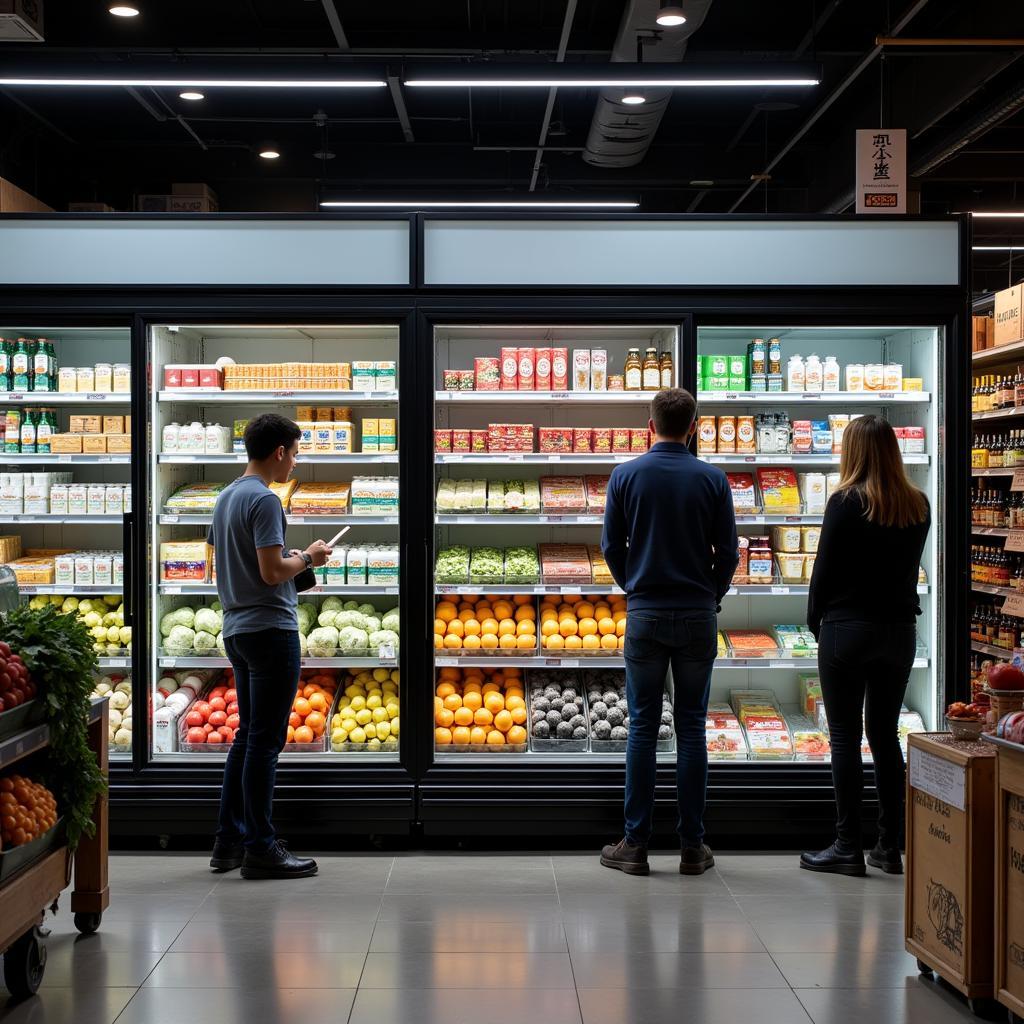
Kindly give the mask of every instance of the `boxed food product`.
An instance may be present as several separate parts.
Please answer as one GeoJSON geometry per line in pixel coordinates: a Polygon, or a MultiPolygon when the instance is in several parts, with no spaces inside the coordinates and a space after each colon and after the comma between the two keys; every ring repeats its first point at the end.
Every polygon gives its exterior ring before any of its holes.
{"type": "Polygon", "coordinates": [[[765,629],[728,629],[724,631],[733,658],[773,657],[778,655],[778,646],[774,638],[765,629]]]}
{"type": "Polygon", "coordinates": [[[181,487],[167,498],[164,505],[166,511],[174,513],[201,514],[213,511],[217,498],[226,485],[225,483],[208,481],[191,483],[181,487]]]}
{"type": "Polygon", "coordinates": [[[473,454],[487,453],[488,433],[486,430],[479,430],[473,429],[471,432],[471,450],[473,454]]]}
{"type": "Polygon", "coordinates": [[[14,574],[19,585],[51,585],[55,583],[55,566],[53,557],[27,555],[8,562],[8,566],[14,574]]]}
{"type": "Polygon", "coordinates": [[[758,511],[754,481],[752,473],[726,473],[733,500],[734,509],[737,514],[752,514],[758,511]]]}
{"type": "MultiPolygon", "coordinates": [[[[50,452],[56,454],[77,454],[82,453],[82,434],[52,434],[50,440],[50,452]]],[[[6,451],[18,450],[7,446],[6,451]]]]}
{"type": "Polygon", "coordinates": [[[290,497],[290,512],[295,515],[319,515],[344,514],[348,509],[351,487],[348,482],[306,482],[298,485],[290,497]]]}
{"type": "Polygon", "coordinates": [[[594,428],[592,431],[592,448],[593,452],[602,454],[611,453],[612,449],[613,430],[610,428],[594,428]]]}
{"type": "Polygon", "coordinates": [[[442,372],[442,386],[444,391],[459,391],[459,378],[458,371],[454,369],[444,369],[442,372]]]}
{"type": "Polygon", "coordinates": [[[809,716],[797,714],[788,714],[786,720],[792,741],[795,760],[801,761],[826,760],[830,757],[831,749],[827,734],[820,729],[809,716]]]}
{"type": "Polygon", "coordinates": [[[798,553],[777,552],[776,556],[782,581],[786,583],[800,583],[804,578],[804,563],[805,555],[798,553]]]}
{"type": "Polygon", "coordinates": [[[469,574],[470,582],[474,584],[504,584],[504,554],[500,548],[482,546],[472,548],[469,566],[469,574]]]}
{"type": "Polygon", "coordinates": [[[211,552],[204,537],[188,541],[165,541],[160,544],[160,568],[162,581],[177,583],[203,583],[209,579],[210,558],[211,552]]]}
{"type": "Polygon", "coordinates": [[[517,347],[502,347],[500,357],[500,390],[518,390],[518,357],[519,351],[517,347]]]}
{"type": "Polygon", "coordinates": [[[472,450],[472,431],[468,429],[452,429],[452,453],[470,453],[472,450]]]}
{"type": "Polygon", "coordinates": [[[804,554],[804,581],[809,583],[811,581],[816,557],[816,554],[804,554]]]}
{"type": "Polygon", "coordinates": [[[5,563],[13,561],[19,558],[22,552],[21,537],[16,535],[0,535],[0,561],[5,563]]]}
{"type": "Polygon", "coordinates": [[[581,513],[587,510],[587,496],[583,479],[579,477],[553,476],[551,477],[542,477],[539,482],[540,486],[542,508],[553,513],[581,513]]]}
{"type": "Polygon", "coordinates": [[[698,452],[702,454],[713,454],[717,452],[718,446],[718,435],[717,418],[712,415],[703,415],[699,417],[697,434],[698,442],[698,452]]]}
{"type": "Polygon", "coordinates": [[[812,420],[793,420],[792,425],[792,451],[796,454],[811,454],[813,442],[812,420]]]}
{"type": "Polygon", "coordinates": [[[98,415],[73,415],[69,415],[69,432],[74,433],[88,434],[91,433],[96,434],[103,433],[103,417],[98,415]]]}
{"type": "Polygon", "coordinates": [[[569,387],[569,351],[567,347],[552,347],[551,352],[552,379],[551,386],[552,391],[567,391],[569,387]]]}
{"type": "Polygon", "coordinates": [[[925,427],[921,426],[909,426],[904,428],[904,451],[908,454],[925,454],[925,427]]]}
{"type": "Polygon", "coordinates": [[[821,531],[821,527],[817,525],[805,526],[800,528],[801,538],[801,545],[800,550],[805,553],[813,554],[817,552],[821,531]]]}
{"type": "Polygon", "coordinates": [[[828,420],[811,420],[812,436],[812,452],[815,454],[828,454],[833,452],[833,433],[828,420]]]}
{"type": "Polygon", "coordinates": [[[535,388],[540,391],[550,391],[552,387],[552,351],[550,347],[541,347],[536,350],[535,367],[535,388]]]}
{"type": "Polygon", "coordinates": [[[631,430],[628,428],[614,428],[612,432],[612,452],[621,454],[629,452],[631,443],[631,430]]]}
{"type": "Polygon", "coordinates": [[[591,574],[593,582],[597,584],[603,584],[614,585],[614,579],[599,545],[588,545],[587,549],[591,565],[591,574]]]}
{"type": "Polygon", "coordinates": [[[780,624],[773,626],[772,632],[780,648],[789,657],[816,657],[818,646],[817,642],[807,626],[803,625],[780,624]]]}
{"type": "Polygon", "coordinates": [[[112,433],[106,435],[106,451],[111,454],[126,454],[131,452],[131,435],[124,433],[112,433]]]}
{"type": "Polygon", "coordinates": [[[536,550],[532,547],[520,547],[508,547],[504,554],[504,581],[506,585],[513,584],[537,584],[540,579],[540,566],[536,550]]]}
{"type": "Polygon", "coordinates": [[[573,453],[591,453],[592,449],[592,432],[590,428],[573,428],[573,453]]]}
{"type": "Polygon", "coordinates": [[[748,691],[731,691],[731,702],[745,731],[751,759],[790,759],[793,755],[792,741],[785,721],[779,709],[773,692],[769,690],[752,690],[748,691]]]}
{"type": "Polygon", "coordinates": [[[595,513],[604,513],[607,489],[610,477],[606,475],[592,475],[584,478],[588,512],[595,513]]]}
{"type": "Polygon", "coordinates": [[[816,703],[822,699],[820,677],[815,673],[800,673],[798,677],[800,697],[800,704],[805,714],[815,716],[816,703]]]}
{"type": "Polygon", "coordinates": [[[572,387],[574,391],[591,391],[591,353],[589,349],[573,349],[573,382],[572,387]]]}
{"type": "Polygon", "coordinates": [[[738,560],[737,567],[734,573],[732,581],[733,585],[746,585],[749,581],[749,568],[750,538],[746,536],[741,535],[737,538],[738,544],[738,560]]]}
{"type": "Polygon", "coordinates": [[[539,427],[539,450],[543,453],[567,453],[572,451],[573,441],[573,428],[563,427],[539,427]]]}
{"type": "Polygon", "coordinates": [[[649,432],[647,428],[630,429],[630,451],[634,453],[642,453],[647,451],[649,446],[649,432]]]}
{"type": "Polygon", "coordinates": [[[470,548],[461,544],[439,549],[436,560],[434,573],[437,584],[465,584],[469,582],[469,570],[470,548]]]}
{"type": "Polygon", "coordinates": [[[397,366],[394,360],[375,361],[374,371],[375,379],[375,390],[379,392],[392,392],[396,390],[397,382],[397,366]]]}
{"type": "Polygon", "coordinates": [[[82,452],[88,454],[107,454],[107,436],[100,434],[87,434],[82,436],[82,452]]]}
{"type": "Polygon", "coordinates": [[[535,350],[531,347],[519,347],[518,352],[518,391],[531,391],[535,389],[535,350]]]}
{"type": "Polygon", "coordinates": [[[562,544],[546,543],[540,545],[540,561],[543,577],[546,581],[571,583],[575,582],[584,583],[591,581],[591,562],[587,547],[579,544],[562,544]]]}
{"type": "Polygon", "coordinates": [[[801,551],[802,532],[800,526],[778,525],[772,527],[771,533],[772,539],[772,547],[776,553],[796,553],[801,551]]]}
{"type": "Polygon", "coordinates": [[[796,475],[790,467],[763,467],[757,469],[757,480],[762,499],[762,505],[766,513],[777,514],[797,514],[802,510],[796,475]]]}
{"type": "Polygon", "coordinates": [[[281,503],[284,510],[288,511],[291,496],[298,485],[298,481],[293,478],[284,483],[273,482],[268,485],[270,490],[277,496],[281,503]]]}
{"type": "Polygon", "coordinates": [[[534,424],[490,423],[488,427],[488,450],[492,452],[532,452],[534,448],[534,424]]]}
{"type": "Polygon", "coordinates": [[[745,760],[747,756],[747,746],[739,721],[730,705],[723,703],[713,703],[708,706],[706,721],[706,741],[708,757],[714,760],[745,760]]]}
{"type": "MultiPolygon", "coordinates": [[[[353,478],[351,485],[352,514],[356,516],[367,515],[396,515],[399,507],[399,482],[397,477],[373,476],[358,476],[353,478]]],[[[335,487],[349,487],[344,484],[336,484],[335,487]]]]}
{"type": "Polygon", "coordinates": [[[824,513],[828,495],[826,474],[818,473],[806,473],[800,475],[801,494],[807,514],[820,514],[824,513]]]}

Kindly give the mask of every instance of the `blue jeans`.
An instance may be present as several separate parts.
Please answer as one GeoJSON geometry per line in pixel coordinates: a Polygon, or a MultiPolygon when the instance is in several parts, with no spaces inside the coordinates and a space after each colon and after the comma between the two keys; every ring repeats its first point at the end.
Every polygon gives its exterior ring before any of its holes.
{"type": "Polygon", "coordinates": [[[629,612],[624,650],[629,724],[626,763],[625,809],[625,836],[630,843],[646,845],[651,835],[656,779],[656,744],[668,669],[671,665],[674,686],[674,712],[677,748],[678,830],[683,846],[697,846],[704,840],[703,816],[706,799],[707,774],[706,719],[712,670],[717,651],[717,618],[714,612],[641,610],[629,612]]]}
{"type": "Polygon", "coordinates": [[[257,633],[247,633],[225,638],[226,652],[234,671],[240,724],[227,756],[221,798],[217,837],[228,842],[243,841],[247,849],[257,853],[265,852],[276,838],[271,820],[272,804],[278,758],[287,738],[288,720],[296,693],[300,672],[300,649],[297,631],[268,629],[257,633]]]}

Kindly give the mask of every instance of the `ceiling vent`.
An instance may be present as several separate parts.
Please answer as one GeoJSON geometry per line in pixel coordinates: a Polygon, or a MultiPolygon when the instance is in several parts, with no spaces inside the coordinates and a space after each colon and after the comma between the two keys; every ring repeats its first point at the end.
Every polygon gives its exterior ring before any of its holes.
{"type": "Polygon", "coordinates": [[[0,0],[0,41],[9,42],[43,42],[43,0],[0,0]]]}

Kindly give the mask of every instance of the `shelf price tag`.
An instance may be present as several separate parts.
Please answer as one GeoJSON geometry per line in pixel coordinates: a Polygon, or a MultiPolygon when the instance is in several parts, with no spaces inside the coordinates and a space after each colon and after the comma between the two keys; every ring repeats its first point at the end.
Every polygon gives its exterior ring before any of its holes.
{"type": "Polygon", "coordinates": [[[821,393],[817,392],[812,392],[806,393],[806,392],[801,394],[801,400],[807,401],[810,400],[817,400],[821,397],[821,393]]]}
{"type": "Polygon", "coordinates": [[[393,662],[396,658],[394,642],[388,641],[379,646],[378,656],[382,662],[393,662]]]}
{"type": "Polygon", "coordinates": [[[23,393],[14,392],[8,393],[7,398],[8,401],[15,402],[23,401],[25,396],[23,393]]]}
{"type": "Polygon", "coordinates": [[[462,461],[463,456],[460,454],[448,454],[443,456],[443,462],[458,462],[462,461]]]}
{"type": "Polygon", "coordinates": [[[162,588],[163,593],[176,595],[182,593],[182,587],[175,585],[163,585],[162,588]]]}
{"type": "Polygon", "coordinates": [[[738,400],[740,396],[735,392],[728,392],[723,395],[725,400],[738,400]]]}
{"type": "Polygon", "coordinates": [[[435,665],[438,667],[454,667],[458,665],[458,659],[452,658],[435,658],[435,665]]]}
{"type": "Polygon", "coordinates": [[[552,400],[568,400],[571,393],[566,391],[552,391],[550,394],[552,400]]]}
{"type": "Polygon", "coordinates": [[[1024,618],[1024,593],[1020,594],[1013,594],[1006,598],[1001,609],[1004,614],[1010,615],[1019,618],[1024,618]]]}
{"type": "Polygon", "coordinates": [[[165,515],[162,517],[165,524],[175,524],[179,522],[179,516],[175,514],[165,515]]]}
{"type": "Polygon", "coordinates": [[[786,595],[790,594],[790,588],[787,586],[772,586],[769,591],[774,595],[786,595]]]}
{"type": "Polygon", "coordinates": [[[508,453],[506,456],[506,461],[513,462],[521,462],[525,461],[525,456],[521,453],[508,453]]]}
{"type": "Polygon", "coordinates": [[[385,587],[383,592],[387,595],[395,595],[399,594],[399,587],[385,587]]]}
{"type": "Polygon", "coordinates": [[[791,667],[791,663],[788,661],[769,661],[769,667],[774,669],[781,668],[787,668],[791,667]]]}
{"type": "Polygon", "coordinates": [[[72,455],[68,454],[58,454],[56,457],[56,461],[59,463],[72,463],[72,455]]]}
{"type": "Polygon", "coordinates": [[[85,397],[87,401],[106,401],[108,396],[104,393],[87,393],[85,397]]]}
{"type": "Polygon", "coordinates": [[[1005,550],[1009,552],[1024,552],[1024,530],[1020,529],[1011,529],[1007,535],[1005,543],[1005,550]]]}
{"type": "Polygon", "coordinates": [[[271,393],[273,397],[288,398],[294,397],[295,393],[294,391],[289,391],[272,391],[271,393]]]}
{"type": "Polygon", "coordinates": [[[580,666],[580,661],[576,659],[546,658],[544,661],[544,665],[555,667],[574,668],[580,666]]]}
{"type": "Polygon", "coordinates": [[[1010,490],[1015,492],[1024,491],[1024,469],[1014,469],[1010,490]]]}
{"type": "Polygon", "coordinates": [[[879,392],[877,396],[880,399],[886,399],[891,400],[895,399],[895,392],[879,392]]]}
{"type": "Polygon", "coordinates": [[[552,455],[548,455],[547,460],[550,463],[557,463],[561,461],[561,456],[557,454],[552,455]]]}

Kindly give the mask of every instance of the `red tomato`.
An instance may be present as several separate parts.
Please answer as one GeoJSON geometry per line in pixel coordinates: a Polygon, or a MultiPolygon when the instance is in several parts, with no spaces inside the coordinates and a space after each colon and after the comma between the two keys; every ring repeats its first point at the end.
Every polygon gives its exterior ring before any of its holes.
{"type": "Polygon", "coordinates": [[[240,723],[240,719],[238,713],[229,714],[225,724],[233,730],[238,730],[240,723]]]}
{"type": "Polygon", "coordinates": [[[197,712],[207,719],[211,710],[210,705],[205,701],[197,701],[193,708],[193,710],[197,712]]]}
{"type": "Polygon", "coordinates": [[[227,704],[223,697],[213,696],[209,701],[209,705],[212,711],[225,711],[227,704]]]}
{"type": "Polygon", "coordinates": [[[0,656],[3,656],[4,659],[8,659],[11,655],[11,648],[6,642],[0,641],[0,656]]]}
{"type": "Polygon", "coordinates": [[[229,716],[233,714],[239,714],[239,706],[237,701],[227,704],[226,710],[229,716]]]}
{"type": "Polygon", "coordinates": [[[216,730],[225,725],[227,718],[226,712],[222,710],[211,711],[208,721],[216,730]]]}
{"type": "Polygon", "coordinates": [[[206,742],[211,745],[223,744],[225,738],[218,732],[212,731],[207,735],[206,742]]]}
{"type": "Polygon", "coordinates": [[[218,686],[211,691],[210,696],[212,698],[222,698],[226,692],[227,688],[223,686],[218,686]]]}
{"type": "Polygon", "coordinates": [[[234,736],[234,731],[226,725],[219,727],[217,733],[228,743],[232,743],[234,736]]]}
{"type": "Polygon", "coordinates": [[[207,742],[207,733],[201,728],[190,728],[187,733],[186,738],[187,742],[191,744],[201,744],[207,742]]]}
{"type": "Polygon", "coordinates": [[[13,684],[12,676],[6,671],[0,671],[0,694],[10,690],[13,684]]]}
{"type": "Polygon", "coordinates": [[[186,725],[189,727],[200,727],[204,725],[204,717],[196,711],[192,709],[186,716],[186,725]]]}
{"type": "Polygon", "coordinates": [[[230,704],[231,703],[237,701],[237,693],[236,689],[232,688],[227,690],[224,696],[225,701],[230,704]]]}
{"type": "Polygon", "coordinates": [[[13,690],[4,694],[0,700],[2,703],[3,710],[10,710],[16,706],[16,699],[13,690]]]}
{"type": "Polygon", "coordinates": [[[214,727],[208,722],[202,726],[203,731],[208,735],[214,731],[214,727]]]}

